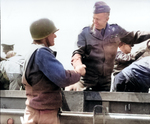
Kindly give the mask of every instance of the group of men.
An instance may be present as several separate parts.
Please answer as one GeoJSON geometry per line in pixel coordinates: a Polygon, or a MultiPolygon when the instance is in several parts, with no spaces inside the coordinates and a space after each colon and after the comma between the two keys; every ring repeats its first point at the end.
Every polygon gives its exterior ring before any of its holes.
{"type": "MultiPolygon", "coordinates": [[[[58,31],[54,24],[50,19],[44,18],[34,21],[30,26],[30,31],[33,41],[30,49],[25,59],[23,71],[22,82],[25,88],[26,92],[27,99],[25,103],[26,107],[22,124],[30,124],[28,123],[37,124],[60,124],[60,121],[58,117],[59,108],[61,107],[62,101],[61,88],[64,88],[69,91],[71,90],[78,91],[84,90],[93,91],[110,91],[111,83],[111,75],[113,71],[116,56],[118,47],[121,47],[122,42],[126,44],[131,46],[135,44],[140,43],[150,38],[150,34],[143,34],[139,31],[135,32],[129,32],[124,29],[120,26],[116,24],[108,24],[109,16],[110,12],[110,8],[104,1],[100,1],[95,3],[94,7],[93,18],[93,25],[83,28],[82,32],[78,35],[78,39],[77,43],[78,49],[73,52],[71,62],[75,70],[65,70],[62,64],[55,58],[56,53],[49,47],[55,45],[54,40],[56,36],[55,32],[58,31]]],[[[148,56],[132,64],[117,74],[114,83],[113,92],[119,88],[118,92],[121,89],[118,85],[122,82],[123,85],[121,87],[126,84],[126,81],[129,81],[128,86],[132,85],[136,86],[138,85],[144,92],[150,85],[147,83],[141,84],[144,82],[150,80],[150,57],[148,56]],[[141,83],[136,84],[136,76],[141,83]],[[139,86],[142,85],[143,87],[139,86]]],[[[132,89],[128,90],[124,90],[126,88],[122,88],[124,92],[125,91],[131,91],[132,89]]],[[[136,90],[137,86],[134,90],[135,91],[139,91],[140,89],[136,90]]],[[[126,51],[126,47],[122,48],[126,51]]]]}

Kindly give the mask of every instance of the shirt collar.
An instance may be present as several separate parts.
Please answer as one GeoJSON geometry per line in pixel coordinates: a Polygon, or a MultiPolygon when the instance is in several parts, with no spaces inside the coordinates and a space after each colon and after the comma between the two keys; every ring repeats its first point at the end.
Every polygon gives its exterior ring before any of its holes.
{"type": "Polygon", "coordinates": [[[110,27],[108,23],[107,22],[105,29],[101,29],[104,31],[104,35],[101,34],[101,30],[96,29],[92,24],[91,28],[90,33],[95,37],[98,39],[102,39],[101,40],[106,38],[110,33],[109,29],[110,27]]]}

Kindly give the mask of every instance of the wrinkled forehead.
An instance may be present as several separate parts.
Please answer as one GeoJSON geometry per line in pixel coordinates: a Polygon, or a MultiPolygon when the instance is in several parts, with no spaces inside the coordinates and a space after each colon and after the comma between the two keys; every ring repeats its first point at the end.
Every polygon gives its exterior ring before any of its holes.
{"type": "Polygon", "coordinates": [[[93,14],[93,18],[105,18],[109,16],[109,13],[100,13],[96,14],[93,14]]]}

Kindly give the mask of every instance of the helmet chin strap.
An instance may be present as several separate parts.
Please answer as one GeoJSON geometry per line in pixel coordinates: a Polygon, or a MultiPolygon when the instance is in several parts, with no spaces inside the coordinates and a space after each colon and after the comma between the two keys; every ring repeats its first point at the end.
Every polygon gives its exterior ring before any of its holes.
{"type": "Polygon", "coordinates": [[[45,43],[44,43],[46,47],[49,47],[50,46],[48,37],[45,38],[45,43]]]}

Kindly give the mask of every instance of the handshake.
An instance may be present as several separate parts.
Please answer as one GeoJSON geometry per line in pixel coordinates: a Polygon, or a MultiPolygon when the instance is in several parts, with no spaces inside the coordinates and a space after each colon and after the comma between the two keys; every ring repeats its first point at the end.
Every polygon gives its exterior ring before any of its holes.
{"type": "MultiPolygon", "coordinates": [[[[85,88],[83,84],[81,83],[79,82],[81,81],[77,82],[74,84],[70,85],[66,87],[65,86],[65,91],[81,91],[85,90],[85,88]]],[[[87,67],[85,65],[80,63],[81,64],[79,64],[75,66],[74,65],[74,70],[75,72],[81,74],[79,75],[84,76],[86,72],[85,68],[87,67]]]]}
{"type": "Polygon", "coordinates": [[[83,64],[81,64],[74,67],[75,72],[82,74],[80,75],[83,76],[84,76],[86,72],[85,68],[87,67],[83,64]]]}

